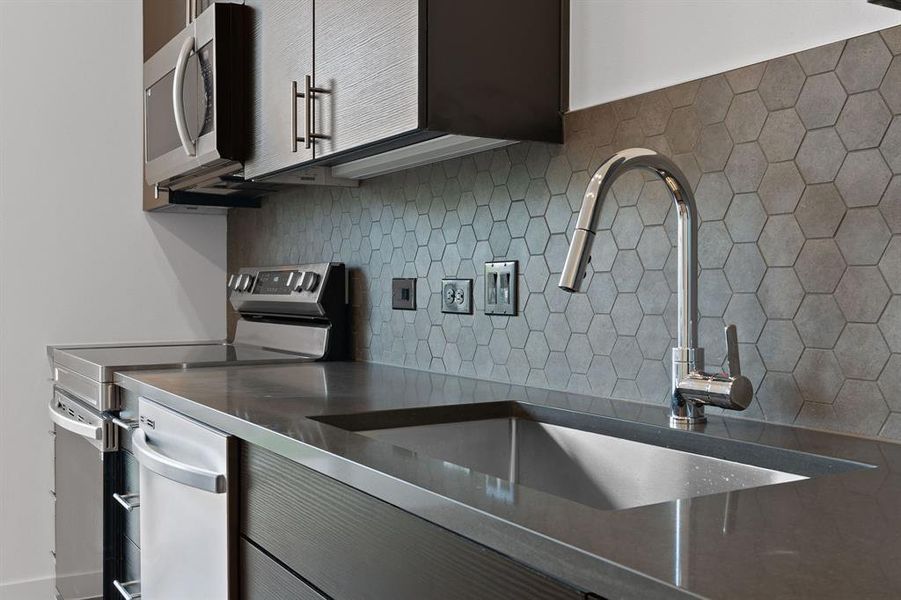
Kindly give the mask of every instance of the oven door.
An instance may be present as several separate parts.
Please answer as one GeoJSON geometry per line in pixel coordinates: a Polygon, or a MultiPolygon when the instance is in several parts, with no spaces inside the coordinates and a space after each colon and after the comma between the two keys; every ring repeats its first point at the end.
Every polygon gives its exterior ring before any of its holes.
{"type": "Polygon", "coordinates": [[[55,558],[55,581],[57,597],[63,600],[79,600],[103,598],[104,570],[112,567],[104,551],[104,501],[106,489],[115,472],[116,427],[107,419],[75,400],[56,390],[49,406],[49,415],[54,427],[54,468],[55,530],[53,554],[55,558]]]}
{"type": "Polygon", "coordinates": [[[213,5],[144,63],[144,106],[145,176],[148,183],[173,190],[191,187],[209,177],[233,174],[241,169],[244,120],[239,117],[243,110],[238,84],[245,71],[241,68],[243,41],[238,34],[243,6],[217,3],[213,5]]]}

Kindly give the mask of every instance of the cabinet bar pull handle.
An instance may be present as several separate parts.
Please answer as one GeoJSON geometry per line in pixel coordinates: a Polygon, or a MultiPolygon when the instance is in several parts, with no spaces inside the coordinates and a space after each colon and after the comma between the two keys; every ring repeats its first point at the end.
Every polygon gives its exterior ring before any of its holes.
{"type": "Polygon", "coordinates": [[[311,75],[305,75],[305,91],[304,95],[305,105],[305,149],[311,148],[313,141],[317,139],[328,139],[327,135],[315,133],[313,129],[313,95],[317,93],[323,94],[331,92],[329,90],[312,86],[312,79],[311,75]]]}
{"type": "Polygon", "coordinates": [[[291,124],[292,152],[297,152],[298,148],[298,143],[302,142],[306,143],[306,138],[302,137],[298,137],[297,132],[298,128],[297,123],[297,99],[305,97],[305,93],[298,92],[298,85],[297,81],[292,81],[292,103],[291,124]]]}
{"type": "Polygon", "coordinates": [[[117,580],[113,580],[113,585],[120,594],[124,600],[137,600],[141,598],[141,593],[140,591],[132,593],[127,590],[128,587],[139,584],[140,580],[134,580],[126,582],[120,582],[117,580]]]}
{"type": "Polygon", "coordinates": [[[136,508],[140,507],[139,493],[131,493],[123,494],[113,493],[113,498],[129,512],[133,511],[136,508]]]}

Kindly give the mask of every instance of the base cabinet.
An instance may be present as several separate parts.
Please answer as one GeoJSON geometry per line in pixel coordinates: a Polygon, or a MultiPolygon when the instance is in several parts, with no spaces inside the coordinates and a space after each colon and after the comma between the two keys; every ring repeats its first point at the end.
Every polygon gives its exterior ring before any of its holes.
{"type": "Polygon", "coordinates": [[[244,597],[256,599],[329,597],[335,600],[377,599],[406,600],[439,600],[516,598],[520,600],[585,599],[585,594],[480,545],[271,452],[255,446],[245,445],[241,453],[241,535],[245,538],[241,574],[244,597]],[[307,595],[278,592],[274,585],[305,586],[307,595]]]}

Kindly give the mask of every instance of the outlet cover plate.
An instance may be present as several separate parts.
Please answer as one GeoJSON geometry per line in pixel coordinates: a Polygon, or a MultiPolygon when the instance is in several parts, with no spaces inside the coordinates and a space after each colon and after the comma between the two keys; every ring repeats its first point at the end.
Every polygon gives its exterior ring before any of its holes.
{"type": "Polygon", "coordinates": [[[416,296],[416,278],[392,278],[392,309],[397,310],[416,310],[415,300],[416,296]]]}
{"type": "Polygon", "coordinates": [[[518,261],[485,262],[485,315],[492,315],[515,316],[517,312],[518,300],[518,261]]]}
{"type": "Polygon", "coordinates": [[[472,299],[473,279],[442,279],[441,306],[441,312],[445,313],[468,314],[472,314],[472,299]]]}

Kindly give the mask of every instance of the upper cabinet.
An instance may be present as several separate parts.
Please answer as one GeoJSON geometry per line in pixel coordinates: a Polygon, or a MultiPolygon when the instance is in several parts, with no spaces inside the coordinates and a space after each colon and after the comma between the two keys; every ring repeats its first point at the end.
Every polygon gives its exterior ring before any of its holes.
{"type": "Polygon", "coordinates": [[[566,108],[568,4],[557,0],[457,0],[450,2],[435,0],[247,0],[251,14],[251,146],[244,170],[244,179],[290,182],[295,173],[314,165],[329,165],[341,177],[359,178],[519,140],[563,141],[562,114],[566,108]]]}

